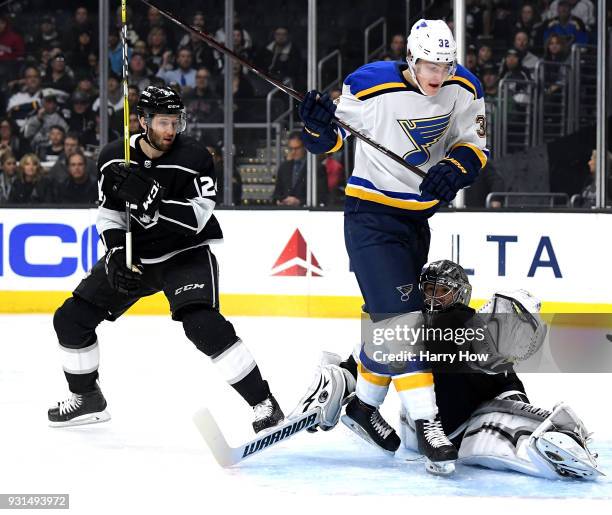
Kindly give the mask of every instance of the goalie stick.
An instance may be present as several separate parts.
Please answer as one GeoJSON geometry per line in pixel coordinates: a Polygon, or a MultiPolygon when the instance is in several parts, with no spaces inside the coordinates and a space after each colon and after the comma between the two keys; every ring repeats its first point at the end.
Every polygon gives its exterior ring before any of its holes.
{"type": "Polygon", "coordinates": [[[208,408],[204,408],[195,413],[193,420],[198,430],[210,449],[217,462],[223,467],[230,467],[279,443],[288,439],[298,433],[319,423],[320,419],[320,408],[316,407],[303,413],[298,416],[286,419],[283,423],[264,432],[259,433],[255,438],[236,447],[230,446],[217,423],[208,408]]]}
{"type": "MultiPolygon", "coordinates": [[[[176,17],[170,12],[156,6],[148,0],[141,0],[142,3],[157,10],[163,16],[191,34],[196,36],[203,40],[210,46],[222,54],[228,55],[233,59],[249,69],[266,81],[298,101],[302,102],[304,98],[303,94],[275,79],[265,72],[253,64],[247,61],[221,43],[217,41],[209,34],[200,31],[188,25],[176,17]]],[[[375,148],[394,161],[421,178],[425,177],[426,173],[417,167],[409,163],[394,152],[335,117],[333,122],[365,143],[375,148]]],[[[389,172],[398,180],[403,181],[402,177],[395,174],[390,168],[389,172]]]]}

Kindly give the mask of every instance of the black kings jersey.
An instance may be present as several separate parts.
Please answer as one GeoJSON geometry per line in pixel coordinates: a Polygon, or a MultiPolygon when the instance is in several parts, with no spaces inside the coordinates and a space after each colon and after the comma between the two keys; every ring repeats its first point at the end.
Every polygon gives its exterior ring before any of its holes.
{"type": "MultiPolygon", "coordinates": [[[[212,213],[216,203],[216,184],[214,166],[211,155],[203,145],[191,137],[178,134],[171,149],[158,158],[150,159],[141,149],[139,140],[145,136],[138,134],[130,138],[130,161],[157,181],[165,189],[163,199],[153,218],[146,216],[138,218],[133,212],[131,219],[134,256],[144,264],[164,261],[182,251],[222,240],[222,232],[218,222],[212,213]]],[[[104,183],[103,170],[110,165],[124,160],[123,140],[115,140],[101,150],[98,160],[98,176],[99,206],[96,226],[106,248],[124,245],[126,223],[125,202],[116,197],[109,185],[104,183]]]]}

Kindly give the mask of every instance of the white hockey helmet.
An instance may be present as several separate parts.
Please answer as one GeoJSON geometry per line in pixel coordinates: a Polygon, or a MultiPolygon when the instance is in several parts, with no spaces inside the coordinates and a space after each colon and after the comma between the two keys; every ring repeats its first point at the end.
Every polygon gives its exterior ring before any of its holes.
{"type": "Polygon", "coordinates": [[[434,63],[445,63],[450,65],[449,76],[453,75],[456,69],[457,55],[456,44],[452,32],[444,20],[430,20],[420,19],[413,26],[408,37],[407,46],[407,60],[410,71],[416,82],[416,64],[418,59],[422,59],[434,63]]]}

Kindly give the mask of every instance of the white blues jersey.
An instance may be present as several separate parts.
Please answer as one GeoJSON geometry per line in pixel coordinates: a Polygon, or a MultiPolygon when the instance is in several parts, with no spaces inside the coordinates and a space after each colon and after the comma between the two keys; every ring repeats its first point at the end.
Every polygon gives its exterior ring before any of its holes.
{"type": "MultiPolygon", "coordinates": [[[[414,85],[406,80],[403,74],[408,64],[400,62],[381,61],[364,65],[346,78],[341,95],[337,103],[336,117],[389,149],[425,172],[432,166],[443,160],[454,166],[459,173],[467,174],[472,182],[487,162],[485,109],[482,87],[478,79],[464,67],[458,65],[455,74],[445,81],[438,94],[434,96],[426,96],[414,85]]],[[[422,197],[419,192],[420,178],[368,144],[357,140],[354,169],[346,187],[347,209],[372,210],[407,210],[429,216],[439,207],[440,200],[422,197]]],[[[329,137],[314,138],[312,134],[304,133],[306,145],[312,152],[337,152],[348,135],[343,129],[335,128],[335,145],[330,149],[329,137]],[[322,147],[326,138],[327,148],[322,147]]]]}

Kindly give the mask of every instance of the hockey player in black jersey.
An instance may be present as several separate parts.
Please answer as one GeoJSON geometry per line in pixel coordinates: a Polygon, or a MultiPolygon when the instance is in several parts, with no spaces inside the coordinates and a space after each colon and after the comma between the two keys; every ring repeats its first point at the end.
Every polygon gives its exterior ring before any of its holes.
{"type": "Polygon", "coordinates": [[[183,134],[186,123],[183,103],[179,95],[170,88],[150,86],[142,92],[136,109],[144,133],[131,136],[130,169],[124,167],[123,142],[119,140],[110,143],[101,150],[98,161],[99,206],[97,224],[106,252],[55,314],[53,321],[60,345],[64,370],[71,395],[47,411],[51,427],[101,422],[110,419],[98,381],[99,352],[96,328],[103,320],[114,321],[142,297],[163,291],[169,302],[173,320],[181,322],[187,337],[200,351],[209,356],[222,376],[254,409],[253,429],[257,432],[278,424],[283,418],[283,414],[247,347],[236,334],[232,325],[219,311],[218,262],[209,247],[210,243],[222,240],[222,231],[213,213],[216,197],[215,172],[211,155],[199,142],[183,134]],[[133,245],[133,269],[126,268],[125,230],[126,226],[125,203],[130,202],[133,245]]]}

